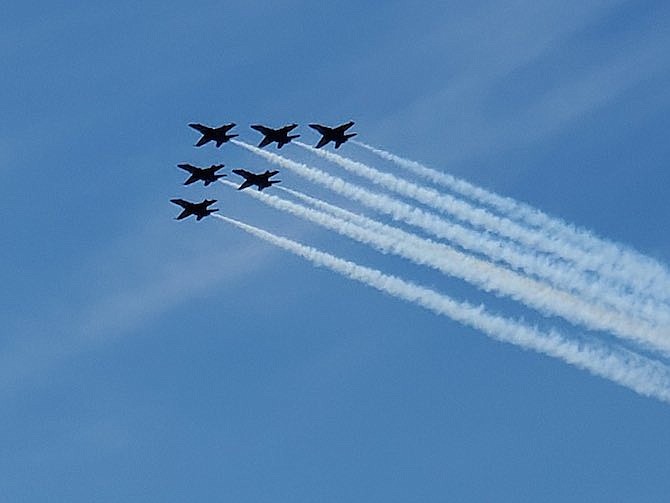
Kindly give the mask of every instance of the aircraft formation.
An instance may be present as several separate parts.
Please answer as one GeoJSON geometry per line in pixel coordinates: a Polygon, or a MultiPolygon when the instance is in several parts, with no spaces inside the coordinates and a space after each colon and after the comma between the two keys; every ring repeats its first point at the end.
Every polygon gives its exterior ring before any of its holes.
{"type": "MultiPolygon", "coordinates": [[[[194,146],[201,147],[213,141],[217,148],[240,135],[229,133],[237,124],[229,123],[216,127],[212,127],[198,123],[189,123],[188,126],[200,133],[200,137],[194,146]]],[[[336,149],[358,133],[346,133],[354,124],[353,120],[335,127],[331,127],[319,124],[309,124],[309,127],[321,134],[321,138],[314,148],[321,148],[332,142],[336,149]]],[[[289,134],[299,125],[294,123],[276,129],[259,124],[254,124],[249,127],[264,135],[257,148],[263,148],[275,142],[279,149],[301,135],[297,134],[289,134]]],[[[176,166],[190,174],[183,185],[189,185],[202,180],[205,187],[228,175],[217,172],[223,168],[225,164],[213,164],[208,167],[200,167],[187,163],[181,163],[176,166]]],[[[181,207],[182,211],[175,219],[180,220],[192,215],[199,221],[219,209],[209,207],[218,201],[214,199],[205,199],[197,204],[180,198],[173,198],[171,202],[181,207]]],[[[241,176],[244,180],[237,190],[242,190],[256,185],[258,192],[282,181],[270,179],[279,172],[275,170],[256,173],[242,169],[233,169],[232,173],[241,176]]]]}

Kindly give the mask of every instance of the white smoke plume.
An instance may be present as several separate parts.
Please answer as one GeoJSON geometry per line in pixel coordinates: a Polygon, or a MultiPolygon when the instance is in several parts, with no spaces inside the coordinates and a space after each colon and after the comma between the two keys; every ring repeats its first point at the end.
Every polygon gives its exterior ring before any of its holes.
{"type": "Polygon", "coordinates": [[[519,322],[488,313],[483,307],[457,301],[435,291],[367,267],[356,264],[222,215],[212,215],[268,242],[304,258],[316,265],[325,267],[395,297],[420,306],[468,326],[478,329],[496,340],[510,343],[551,356],[627,387],[642,395],[654,397],[670,404],[670,369],[660,363],[619,348],[610,348],[590,343],[573,341],[555,331],[542,332],[519,322]]]}

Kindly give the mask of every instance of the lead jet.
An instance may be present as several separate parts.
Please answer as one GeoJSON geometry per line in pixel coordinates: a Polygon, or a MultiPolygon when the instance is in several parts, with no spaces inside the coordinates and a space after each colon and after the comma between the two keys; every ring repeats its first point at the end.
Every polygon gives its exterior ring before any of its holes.
{"type": "Polygon", "coordinates": [[[281,148],[295,138],[299,137],[301,135],[289,135],[289,133],[299,125],[295,124],[287,125],[281,128],[275,129],[264,126],[262,125],[256,124],[249,127],[263,134],[265,138],[259,143],[258,148],[262,148],[274,142],[277,142],[277,148],[281,148]]]}
{"type": "Polygon", "coordinates": [[[216,174],[217,171],[225,166],[222,164],[216,165],[212,165],[208,168],[201,168],[185,163],[183,164],[178,164],[177,166],[182,169],[189,172],[191,175],[184,183],[184,185],[188,185],[198,181],[203,181],[205,186],[215,182],[220,178],[227,176],[226,174],[216,174]]]}
{"type": "Polygon", "coordinates": [[[345,134],[345,131],[355,124],[352,120],[349,122],[333,128],[317,124],[309,124],[309,127],[319,132],[322,136],[321,140],[317,144],[314,148],[320,148],[331,142],[335,142],[335,148],[338,148],[350,138],[357,135],[356,133],[345,134]]]}
{"type": "Polygon", "coordinates": [[[231,139],[238,136],[237,134],[226,134],[237,124],[233,123],[227,124],[214,128],[196,123],[190,123],[189,126],[202,134],[202,136],[194,146],[198,147],[202,146],[211,141],[216,143],[217,148],[231,139]]]}
{"type": "Polygon", "coordinates": [[[279,171],[271,171],[267,170],[263,173],[257,174],[252,173],[243,169],[235,169],[231,171],[245,178],[245,182],[237,188],[240,190],[247,188],[253,185],[256,185],[259,192],[272,185],[280,182],[280,180],[269,180],[269,178],[277,174],[279,171]]]}
{"type": "Polygon", "coordinates": [[[180,220],[195,214],[197,222],[198,221],[214,212],[218,211],[218,209],[210,209],[207,207],[217,202],[216,200],[208,200],[206,199],[199,203],[194,203],[181,199],[170,199],[171,202],[182,207],[183,211],[176,217],[176,220],[180,220]]]}

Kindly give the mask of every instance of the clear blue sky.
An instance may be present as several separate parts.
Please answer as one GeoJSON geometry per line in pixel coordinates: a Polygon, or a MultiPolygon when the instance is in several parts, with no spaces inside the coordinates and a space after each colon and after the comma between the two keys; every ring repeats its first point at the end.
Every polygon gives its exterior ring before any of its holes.
{"type": "MultiPolygon", "coordinates": [[[[271,166],[232,145],[194,149],[198,135],[185,124],[237,122],[242,140],[259,141],[249,123],[297,123],[306,142],[318,139],[304,124],[355,121],[358,138],[532,205],[670,264],[668,138],[670,123],[670,6],[661,1],[367,2],[295,2],[78,2],[28,2],[6,6],[0,19],[0,192],[4,211],[0,271],[0,501],[144,501],[327,502],[358,501],[667,501],[670,490],[670,407],[555,360],[494,341],[477,332],[319,268],[214,220],[175,222],[170,197],[214,197],[225,214],[437,288],[462,298],[534,320],[534,313],[363,246],[268,208],[223,187],[183,187],[179,161],[263,170],[271,166]]],[[[284,171],[282,184],[321,196],[327,193],[284,171]]],[[[298,147],[287,146],[286,154],[303,161],[312,159],[298,147]]],[[[349,144],[342,153],[373,161],[361,149],[349,144]]]]}

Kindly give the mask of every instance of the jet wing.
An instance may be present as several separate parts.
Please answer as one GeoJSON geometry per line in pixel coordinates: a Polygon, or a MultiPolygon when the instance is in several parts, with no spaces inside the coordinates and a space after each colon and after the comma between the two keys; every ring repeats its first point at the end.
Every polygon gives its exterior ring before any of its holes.
{"type": "Polygon", "coordinates": [[[255,130],[265,135],[271,134],[274,131],[264,126],[256,124],[257,125],[251,125],[250,127],[255,130]]]}
{"type": "Polygon", "coordinates": [[[182,163],[184,164],[179,164],[176,166],[192,174],[196,174],[200,170],[196,167],[187,163],[182,163]]]}
{"type": "Polygon", "coordinates": [[[203,134],[206,134],[210,129],[210,128],[201,124],[195,123],[189,123],[188,126],[198,131],[203,134]]]}
{"type": "Polygon", "coordinates": [[[242,190],[246,188],[250,187],[254,184],[249,180],[245,180],[238,188],[237,190],[242,190]]]}
{"type": "Polygon", "coordinates": [[[216,172],[222,168],[214,167],[203,170],[203,175],[207,177],[223,177],[228,176],[224,173],[217,174],[216,172]]]}
{"type": "Polygon", "coordinates": [[[273,142],[274,141],[267,136],[265,136],[263,140],[258,144],[258,148],[263,148],[273,142]]]}
{"type": "Polygon", "coordinates": [[[184,208],[186,208],[189,206],[189,202],[182,199],[171,199],[170,201],[173,203],[178,205],[184,208]]]}
{"type": "Polygon", "coordinates": [[[343,133],[355,124],[353,123],[355,122],[351,121],[350,122],[343,124],[333,129],[338,132],[343,133]]]}
{"type": "Polygon", "coordinates": [[[309,127],[319,132],[320,134],[325,135],[329,133],[329,128],[326,127],[318,124],[309,124],[309,127]]]}
{"type": "Polygon", "coordinates": [[[233,169],[232,172],[239,175],[244,177],[245,178],[249,178],[253,176],[253,173],[250,172],[243,169],[233,169]]]}
{"type": "Polygon", "coordinates": [[[298,127],[298,124],[290,124],[292,125],[288,125],[282,128],[281,127],[281,131],[288,133],[290,132],[297,127],[298,127]]]}
{"type": "Polygon", "coordinates": [[[316,148],[321,148],[330,142],[330,139],[326,136],[324,135],[320,140],[315,147],[316,148]]]}

